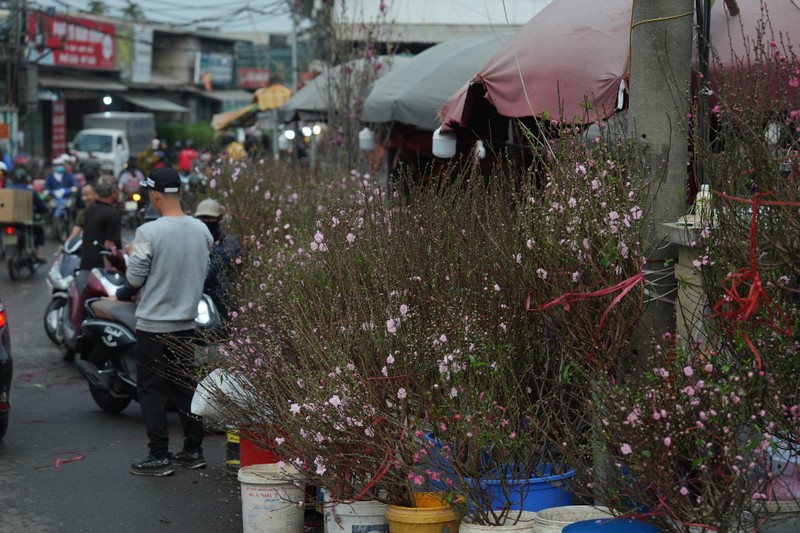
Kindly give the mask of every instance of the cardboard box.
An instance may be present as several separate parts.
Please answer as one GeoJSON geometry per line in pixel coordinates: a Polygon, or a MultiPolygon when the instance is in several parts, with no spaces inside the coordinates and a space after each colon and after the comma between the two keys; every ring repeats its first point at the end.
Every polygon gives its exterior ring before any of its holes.
{"type": "Polygon", "coordinates": [[[33,192],[28,190],[14,189],[0,189],[0,223],[16,223],[31,222],[33,219],[33,192]]]}

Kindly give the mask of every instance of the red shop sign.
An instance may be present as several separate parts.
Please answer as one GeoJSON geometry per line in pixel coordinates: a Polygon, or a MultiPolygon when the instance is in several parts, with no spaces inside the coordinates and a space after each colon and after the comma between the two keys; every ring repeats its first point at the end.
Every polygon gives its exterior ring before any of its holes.
{"type": "Polygon", "coordinates": [[[51,131],[52,139],[51,146],[53,158],[59,156],[67,152],[66,117],[65,100],[57,100],[52,102],[52,126],[51,131]]]}
{"type": "Polygon", "coordinates": [[[246,89],[255,89],[269,86],[271,73],[269,69],[242,67],[237,69],[237,83],[238,87],[246,89]]]}
{"type": "Polygon", "coordinates": [[[59,15],[51,15],[41,12],[31,12],[29,16],[29,39],[41,59],[36,61],[40,64],[51,64],[59,66],[104,70],[113,70],[115,66],[115,25],[81,18],[59,15]]]}

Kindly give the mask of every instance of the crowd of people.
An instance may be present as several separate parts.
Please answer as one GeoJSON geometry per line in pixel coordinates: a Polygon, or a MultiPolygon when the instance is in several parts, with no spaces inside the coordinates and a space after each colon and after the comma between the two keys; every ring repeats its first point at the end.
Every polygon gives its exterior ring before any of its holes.
{"type": "MultiPolygon", "coordinates": [[[[155,139],[149,148],[132,160],[121,176],[76,176],[71,170],[75,162],[67,155],[56,158],[44,181],[42,192],[65,188],[77,196],[79,208],[70,236],[82,235],[81,262],[77,278],[94,268],[106,267],[101,249],[124,250],[127,255],[126,285],[110,298],[137,302],[137,388],[149,442],[149,452],[146,458],[131,465],[131,474],[165,476],[174,472],[176,465],[191,468],[205,467],[202,444],[204,430],[202,420],[189,414],[195,383],[179,377],[186,363],[171,348],[175,341],[194,342],[194,327],[198,304],[204,291],[212,298],[223,321],[229,320],[231,308],[229,297],[236,284],[237,260],[242,252],[237,240],[222,229],[226,211],[216,200],[208,198],[199,203],[194,213],[187,213],[182,198],[186,188],[182,175],[199,171],[201,157],[188,140],[173,159],[162,142],[155,139]],[[146,198],[151,219],[137,227],[134,239],[123,248],[120,200],[136,191],[146,198]],[[170,398],[174,399],[183,426],[184,440],[182,452],[170,454],[166,407],[170,398]]],[[[0,185],[30,190],[34,197],[35,211],[44,217],[48,210],[27,172],[10,171],[6,163],[0,161],[0,185]]],[[[38,249],[44,245],[44,234],[43,229],[36,241],[38,249]]]]}

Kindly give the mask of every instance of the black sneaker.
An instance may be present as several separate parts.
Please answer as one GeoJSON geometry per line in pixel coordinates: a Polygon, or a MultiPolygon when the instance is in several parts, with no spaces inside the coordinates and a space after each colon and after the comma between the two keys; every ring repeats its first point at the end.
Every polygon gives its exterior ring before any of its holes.
{"type": "Polygon", "coordinates": [[[171,462],[169,456],[162,458],[157,458],[149,454],[148,457],[131,465],[131,473],[137,475],[145,475],[162,477],[170,475],[174,473],[175,469],[171,462]]]}
{"type": "Polygon", "coordinates": [[[182,451],[172,455],[172,463],[176,465],[192,469],[205,468],[206,464],[202,452],[197,451],[190,453],[182,451]]]}

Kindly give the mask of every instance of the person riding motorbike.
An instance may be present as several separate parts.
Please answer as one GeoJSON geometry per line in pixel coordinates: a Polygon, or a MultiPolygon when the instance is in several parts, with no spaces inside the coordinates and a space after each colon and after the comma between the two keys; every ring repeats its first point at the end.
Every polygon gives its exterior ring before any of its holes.
{"type": "MultiPolygon", "coordinates": [[[[18,167],[12,173],[10,177],[11,184],[6,188],[11,188],[29,191],[33,196],[33,213],[35,222],[41,222],[48,213],[48,208],[46,204],[32,188],[30,176],[24,167],[18,167]]],[[[45,233],[42,224],[35,224],[33,227],[34,244],[36,249],[36,261],[40,263],[48,262],[44,257],[43,249],[44,251],[45,233]]]]}
{"type": "Polygon", "coordinates": [[[53,160],[53,168],[52,172],[48,174],[45,180],[45,190],[52,194],[59,189],[67,189],[73,193],[77,191],[77,183],[73,174],[66,171],[65,161],[62,157],[53,160]]]}

